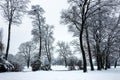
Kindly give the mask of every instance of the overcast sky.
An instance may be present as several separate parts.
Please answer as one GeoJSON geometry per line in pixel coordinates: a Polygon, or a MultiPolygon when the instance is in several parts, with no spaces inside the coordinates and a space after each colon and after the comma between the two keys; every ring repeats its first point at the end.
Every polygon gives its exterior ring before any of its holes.
{"type": "MultiPolygon", "coordinates": [[[[34,5],[39,4],[45,11],[46,23],[50,25],[54,25],[55,26],[54,33],[55,42],[59,41],[60,40],[67,41],[65,42],[70,42],[72,39],[72,34],[68,32],[67,27],[64,25],[60,24],[60,17],[62,9],[66,9],[68,7],[67,0],[31,0],[31,4],[30,2],[29,7],[32,5],[34,5]]],[[[23,21],[23,23],[21,25],[17,26],[12,26],[11,37],[11,41],[10,50],[9,52],[13,54],[16,54],[18,52],[18,48],[21,43],[31,40],[32,38],[31,32],[32,28],[31,19],[30,20],[29,16],[24,16],[23,21]]],[[[4,32],[3,40],[5,47],[7,43],[7,28],[8,28],[6,23],[4,19],[0,16],[1,20],[0,21],[0,27],[2,27],[4,32]]]]}

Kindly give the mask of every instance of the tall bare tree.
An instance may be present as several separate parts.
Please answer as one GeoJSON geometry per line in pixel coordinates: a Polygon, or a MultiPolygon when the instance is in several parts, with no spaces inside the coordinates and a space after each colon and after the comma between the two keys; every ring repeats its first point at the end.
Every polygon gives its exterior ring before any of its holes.
{"type": "MultiPolygon", "coordinates": [[[[34,27],[32,31],[33,39],[35,42],[40,43],[38,44],[39,48],[39,53],[38,51],[39,55],[38,57],[40,61],[41,61],[42,48],[43,44],[42,46],[43,34],[44,33],[43,29],[45,26],[45,18],[43,16],[44,12],[45,12],[42,7],[41,7],[38,5],[33,5],[30,11],[29,10],[29,15],[31,15],[31,17],[33,21],[32,20],[33,24],[33,28],[34,27]]],[[[41,66],[40,65],[40,67],[41,67],[41,66]]]]}
{"type": "Polygon", "coordinates": [[[1,5],[0,5],[2,9],[3,13],[3,17],[5,18],[8,23],[8,39],[7,43],[6,56],[5,54],[6,59],[7,59],[9,51],[11,34],[11,30],[12,24],[20,24],[22,22],[21,19],[23,15],[26,11],[27,7],[27,2],[28,4],[29,0],[1,0],[0,3],[1,1],[1,5]]]}
{"type": "Polygon", "coordinates": [[[61,19],[62,17],[62,23],[69,24],[70,26],[68,27],[74,29],[73,31],[75,32],[74,30],[78,30],[76,31],[78,32],[77,35],[79,37],[79,41],[80,45],[79,44],[80,47],[83,59],[83,72],[87,72],[87,66],[85,52],[83,42],[83,36],[85,35],[83,35],[85,27],[86,27],[87,17],[88,19],[88,13],[90,5],[91,0],[83,0],[85,1],[81,0],[68,0],[69,4],[70,4],[70,8],[68,10],[64,10],[62,13],[61,19]]]}

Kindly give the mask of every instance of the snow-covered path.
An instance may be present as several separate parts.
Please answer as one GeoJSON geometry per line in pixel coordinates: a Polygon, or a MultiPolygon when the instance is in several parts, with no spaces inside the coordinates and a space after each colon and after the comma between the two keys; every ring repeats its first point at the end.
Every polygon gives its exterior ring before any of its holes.
{"type": "Polygon", "coordinates": [[[89,71],[86,73],[81,72],[83,71],[44,71],[28,72],[14,72],[4,73],[0,73],[0,80],[120,80],[120,68],[116,68],[118,69],[114,69],[99,71],[89,71]]]}

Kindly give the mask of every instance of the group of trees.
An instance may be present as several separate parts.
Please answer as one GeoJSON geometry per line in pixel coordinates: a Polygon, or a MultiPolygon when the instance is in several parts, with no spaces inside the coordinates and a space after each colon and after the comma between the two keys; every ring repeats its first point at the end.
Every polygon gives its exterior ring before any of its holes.
{"type": "Polygon", "coordinates": [[[68,25],[69,31],[73,32],[75,37],[78,37],[79,39],[79,43],[75,44],[74,42],[75,46],[79,46],[80,50],[81,54],[82,52],[83,62],[83,71],[86,72],[87,72],[87,63],[86,58],[89,58],[90,66],[91,66],[91,70],[94,70],[93,61],[92,63],[92,58],[95,58],[97,63],[98,70],[110,68],[110,62],[111,57],[113,57],[115,58],[114,54],[119,54],[120,40],[119,35],[120,37],[120,28],[119,23],[120,23],[119,10],[119,0],[68,0],[68,2],[70,5],[68,9],[62,11],[61,19],[61,23],[68,25]]]}
{"type": "Polygon", "coordinates": [[[28,11],[28,16],[29,14],[32,20],[33,26],[33,30],[31,32],[33,36],[33,37],[32,41],[26,42],[21,44],[19,48],[19,51],[21,52],[18,52],[23,54],[26,59],[27,65],[29,68],[31,60],[34,62],[38,60],[40,61],[39,69],[41,69],[41,66],[43,62],[42,61],[43,58],[46,58],[48,63],[44,65],[49,65],[49,69],[51,69],[51,59],[53,52],[53,41],[54,43],[53,32],[54,26],[46,24],[45,21],[45,17],[43,16],[44,12],[43,8],[38,5],[33,5],[30,11],[28,11]]]}
{"type": "MultiPolygon", "coordinates": [[[[0,3],[0,8],[3,12],[3,16],[8,23],[8,38],[6,51],[5,56],[6,61],[8,58],[9,49],[10,43],[11,29],[13,25],[18,25],[22,22],[22,18],[25,13],[31,17],[33,28],[31,32],[33,36],[32,40],[22,43],[19,47],[19,51],[15,58],[19,60],[18,61],[22,59],[18,59],[17,57],[24,57],[24,59],[28,68],[29,68],[30,65],[35,68],[39,69],[43,69],[43,64],[48,65],[49,71],[51,68],[53,53],[58,53],[59,53],[59,58],[57,59],[62,59],[65,65],[65,66],[74,65],[73,63],[78,64],[82,62],[78,60],[76,60],[74,54],[75,52],[80,53],[82,53],[83,68],[83,72],[87,72],[87,59],[88,57],[91,69],[92,70],[94,70],[93,59],[95,59],[97,64],[97,68],[98,70],[111,68],[110,67],[112,61],[113,64],[115,61],[115,68],[120,57],[120,28],[120,24],[119,26],[120,21],[119,8],[120,1],[118,0],[68,0],[68,4],[70,5],[68,9],[62,11],[61,18],[61,23],[68,25],[69,31],[73,32],[74,33],[73,37],[77,37],[79,38],[71,42],[71,45],[75,48],[73,52],[69,44],[62,41],[58,41],[56,48],[56,52],[54,50],[53,44],[54,42],[53,32],[54,26],[46,24],[45,18],[43,15],[45,12],[43,8],[39,5],[33,5],[30,10],[27,10],[27,5],[29,2],[29,0],[1,0],[0,3]]],[[[0,30],[0,55],[2,52],[3,48],[1,33],[2,33],[0,30]]]]}
{"type": "MultiPolygon", "coordinates": [[[[36,53],[37,57],[37,59],[41,62],[42,55],[46,55],[47,58],[49,63],[48,64],[50,67],[51,65],[51,56],[53,49],[53,41],[54,43],[53,32],[54,26],[46,24],[45,21],[45,17],[43,15],[45,11],[38,5],[33,5],[31,8],[31,10],[27,10],[27,5],[29,2],[29,0],[1,0],[0,3],[0,9],[2,10],[3,16],[8,23],[8,38],[6,50],[5,57],[6,60],[8,60],[8,56],[10,44],[11,33],[11,29],[13,25],[18,25],[22,23],[22,18],[24,14],[28,14],[32,20],[33,26],[33,30],[31,31],[33,36],[33,39],[32,40],[21,44],[19,48],[19,54],[22,54],[25,59],[26,62],[28,67],[30,66],[30,62],[32,57],[35,57],[35,55],[33,56],[31,56],[31,54],[36,53]]],[[[0,42],[1,48],[0,48],[2,51],[2,45],[0,42]]]]}

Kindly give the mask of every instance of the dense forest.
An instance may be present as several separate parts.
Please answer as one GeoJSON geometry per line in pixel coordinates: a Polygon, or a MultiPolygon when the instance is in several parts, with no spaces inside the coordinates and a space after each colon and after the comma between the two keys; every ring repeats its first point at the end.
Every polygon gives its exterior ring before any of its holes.
{"type": "Polygon", "coordinates": [[[83,72],[87,72],[87,66],[90,66],[90,68],[93,72],[95,70],[94,66],[97,66],[97,70],[106,70],[112,67],[113,65],[116,69],[116,66],[120,65],[120,53],[120,14],[119,9],[120,1],[118,0],[68,0],[69,7],[66,9],[62,9],[60,18],[61,16],[60,24],[64,25],[68,25],[67,26],[69,30],[68,31],[73,33],[72,37],[75,37],[75,40],[74,40],[69,43],[68,43],[64,41],[59,41],[56,43],[54,43],[55,39],[53,35],[54,33],[54,25],[47,24],[46,22],[46,18],[44,15],[45,12],[41,5],[36,4],[31,6],[31,9],[28,9],[28,4],[31,2],[28,0],[1,0],[0,3],[0,9],[2,12],[1,14],[8,24],[6,24],[8,27],[8,37],[7,42],[7,46],[5,47],[2,41],[3,35],[3,31],[4,30],[0,29],[0,72],[11,71],[22,71],[26,65],[29,69],[31,66],[33,71],[42,70],[52,70],[51,67],[53,65],[64,65],[65,67],[69,67],[69,70],[75,70],[77,65],[78,66],[77,70],[83,70],[83,72]],[[31,35],[33,36],[31,40],[23,43],[19,46],[19,52],[15,55],[9,54],[10,43],[11,39],[11,29],[13,25],[18,25],[22,24],[22,17],[24,17],[24,15],[28,15],[32,22],[33,30],[32,28],[31,35]],[[55,57],[56,53],[58,55],[56,59],[55,57]],[[76,57],[81,55],[81,58],[76,57]]]}

